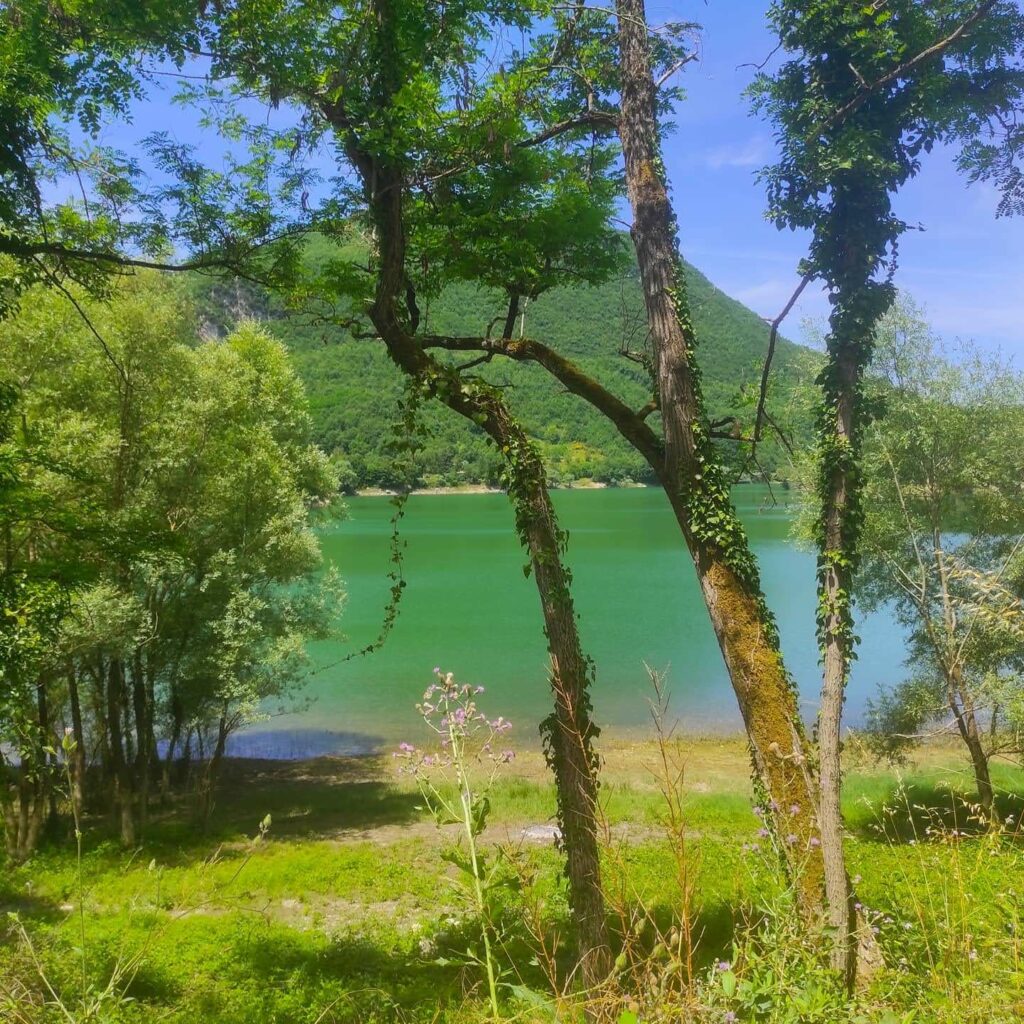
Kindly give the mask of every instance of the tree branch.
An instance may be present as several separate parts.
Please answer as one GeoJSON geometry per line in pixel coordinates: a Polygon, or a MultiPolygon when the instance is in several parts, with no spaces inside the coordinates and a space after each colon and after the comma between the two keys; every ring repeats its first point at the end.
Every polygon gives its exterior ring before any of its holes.
{"type": "Polygon", "coordinates": [[[628,405],[583,371],[575,364],[547,346],[531,339],[494,339],[429,335],[418,339],[424,349],[439,348],[455,351],[476,351],[504,356],[517,361],[535,362],[543,367],[571,393],[587,401],[613,422],[624,438],[645,457],[651,466],[659,473],[663,460],[661,440],[645,421],[645,415],[633,411],[628,405]]]}
{"type": "MultiPolygon", "coordinates": [[[[73,248],[50,242],[28,242],[0,235],[0,254],[29,259],[50,256],[60,259],[107,264],[117,267],[174,272],[184,272],[217,269],[230,270],[234,272],[238,261],[224,257],[203,257],[178,263],[144,259],[109,250],[96,250],[73,248]]],[[[286,233],[253,245],[249,252],[255,252],[271,243],[301,232],[286,233]]]]}
{"type": "Polygon", "coordinates": [[[694,53],[682,58],[673,63],[654,83],[654,87],[656,91],[660,90],[663,85],[677,72],[687,64],[698,59],[698,55],[694,53]]]}
{"type": "Polygon", "coordinates": [[[771,324],[768,347],[762,370],[758,402],[756,412],[754,430],[753,434],[755,443],[759,442],[762,435],[768,384],[777,341],[779,328],[782,322],[790,312],[805,288],[814,276],[812,272],[807,272],[803,277],[783,309],[771,324]]]}

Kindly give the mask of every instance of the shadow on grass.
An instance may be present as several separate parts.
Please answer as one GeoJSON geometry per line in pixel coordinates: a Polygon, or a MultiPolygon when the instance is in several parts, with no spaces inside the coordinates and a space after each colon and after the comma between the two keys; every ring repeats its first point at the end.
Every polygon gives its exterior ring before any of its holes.
{"type": "MultiPolygon", "coordinates": [[[[266,815],[271,817],[271,838],[358,838],[365,832],[387,826],[401,826],[420,819],[418,794],[397,789],[391,777],[390,759],[379,755],[362,757],[322,757],[305,761],[227,759],[221,769],[209,818],[204,823],[196,817],[194,798],[189,794],[176,794],[166,807],[153,806],[140,847],[146,856],[157,854],[163,863],[173,863],[183,856],[212,851],[218,844],[255,836],[266,815]]],[[[122,860],[128,855],[114,843],[108,818],[98,816],[86,819],[86,848],[97,853],[109,848],[111,855],[122,860]]]]}
{"type": "Polygon", "coordinates": [[[275,1024],[344,1021],[404,1022],[435,1021],[445,1005],[462,1003],[469,992],[480,989],[481,978],[456,964],[440,965],[406,951],[385,949],[361,937],[345,936],[328,939],[260,921],[222,934],[216,970],[202,968],[190,977],[175,964],[152,957],[132,980],[125,995],[157,1014],[161,1005],[190,1013],[206,1024],[243,1020],[250,1024],[265,1021],[275,1024]]]}
{"type": "MultiPolygon", "coordinates": [[[[474,1011],[464,1018],[464,1002],[482,1002],[484,993],[482,970],[462,962],[467,948],[478,943],[477,923],[463,918],[454,927],[441,921],[422,935],[430,944],[421,954],[420,935],[394,936],[384,941],[343,933],[328,937],[314,930],[301,930],[254,915],[228,914],[182,920],[147,941],[145,921],[135,921],[133,941],[126,943],[126,930],[112,928],[90,942],[90,974],[103,985],[123,950],[144,944],[148,950],[137,972],[125,980],[132,1013],[123,1019],[131,1022],[163,1019],[221,1024],[246,1020],[247,1024],[308,1024],[312,1021],[372,1021],[381,1024],[426,1024],[444,1018],[449,1009],[460,1019],[479,1019],[474,1011]]],[[[701,974],[711,963],[729,957],[735,917],[729,903],[719,902],[697,912],[692,929],[698,940],[694,970],[701,974]]],[[[543,996],[548,982],[533,960],[531,939],[510,919],[498,956],[511,970],[509,975],[543,996]]],[[[58,987],[73,991],[77,982],[60,945],[52,945],[47,954],[58,958],[54,973],[61,978],[58,987]]],[[[654,910],[658,928],[668,930],[676,923],[675,908],[666,902],[654,910]]],[[[560,964],[564,981],[569,977],[571,936],[562,920],[548,923],[563,932],[565,960],[560,964]]]]}
{"type": "Polygon", "coordinates": [[[300,762],[274,761],[234,761],[227,764],[219,782],[211,823],[213,828],[234,831],[250,829],[266,814],[271,814],[273,835],[331,836],[410,822],[420,817],[416,807],[421,801],[417,793],[399,790],[393,785],[391,760],[381,754],[370,757],[346,758],[321,758],[300,762]]]}
{"type": "MultiPolygon", "coordinates": [[[[878,842],[893,843],[923,842],[956,836],[980,835],[988,831],[990,826],[979,806],[976,793],[964,787],[930,779],[889,785],[883,793],[869,801],[861,801],[848,810],[846,818],[849,829],[860,838],[878,842]]],[[[1014,792],[998,792],[995,798],[995,814],[1005,837],[1016,842],[1024,842],[1024,796],[1014,792]]]]}
{"type": "MultiPolygon", "coordinates": [[[[10,914],[29,921],[53,925],[68,918],[68,909],[62,909],[58,900],[52,897],[42,897],[26,889],[16,890],[12,887],[0,885],[0,947],[6,942],[16,941],[16,928],[10,920],[3,920],[10,914]]],[[[4,868],[0,864],[0,872],[4,868]]]]}

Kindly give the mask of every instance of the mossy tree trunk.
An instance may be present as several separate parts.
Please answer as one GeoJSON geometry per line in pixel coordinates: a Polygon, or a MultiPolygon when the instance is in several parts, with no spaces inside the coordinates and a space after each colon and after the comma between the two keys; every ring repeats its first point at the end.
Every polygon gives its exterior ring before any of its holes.
{"type": "Polygon", "coordinates": [[[821,796],[820,821],[829,922],[837,938],[832,953],[832,964],[852,985],[857,969],[857,919],[854,894],[843,856],[843,821],[841,809],[841,720],[853,651],[851,599],[853,566],[845,554],[855,542],[853,505],[859,493],[854,454],[854,417],[858,387],[858,367],[847,352],[833,359],[835,388],[826,397],[821,434],[822,461],[820,470],[821,508],[818,567],[819,633],[823,670],[818,722],[818,740],[821,796]]]}
{"type": "MultiPolygon", "coordinates": [[[[507,468],[508,492],[514,508],[516,529],[530,559],[530,568],[539,594],[549,652],[554,711],[542,725],[548,760],[554,773],[571,908],[577,932],[581,981],[591,991],[606,979],[611,963],[601,879],[597,817],[597,759],[592,746],[597,730],[592,722],[589,694],[590,664],[583,652],[570,588],[571,576],[563,561],[566,538],[558,523],[546,484],[546,472],[538,451],[507,408],[499,391],[481,380],[463,377],[456,369],[429,356],[417,336],[419,315],[406,267],[405,180],[398,162],[364,145],[340,103],[322,101],[319,108],[338,135],[363,184],[376,240],[376,291],[369,315],[393,362],[422,391],[479,426],[499,449],[507,468]]],[[[381,124],[387,123],[387,112],[401,86],[402,60],[394,41],[394,11],[389,0],[378,0],[374,14],[377,60],[375,101],[381,124]]]]}
{"type": "Polygon", "coordinates": [[[696,567],[701,589],[740,707],[758,773],[771,809],[776,833],[796,884],[800,910],[808,920],[818,922],[825,912],[824,872],[818,822],[818,791],[811,750],[802,729],[795,690],[782,660],[776,627],[764,600],[756,564],[730,499],[727,481],[711,440],[694,354],[695,338],[690,318],[675,225],[660,154],[659,131],[643,0],[618,0],[621,87],[619,130],[633,220],[632,229],[651,336],[664,439],[664,485],[696,567]]]}
{"type": "Polygon", "coordinates": [[[593,989],[607,976],[610,960],[600,868],[597,817],[597,761],[592,744],[597,732],[591,718],[588,659],[583,654],[570,587],[571,577],[563,562],[565,542],[546,485],[544,465],[534,445],[506,407],[498,391],[480,381],[463,379],[455,370],[430,358],[401,321],[397,296],[405,293],[404,250],[401,177],[379,166],[367,180],[380,183],[371,198],[381,262],[378,289],[371,317],[398,368],[454,411],[480,426],[501,452],[507,466],[508,490],[514,509],[517,532],[530,557],[530,568],[540,597],[551,662],[551,686],[554,699],[554,714],[542,725],[549,763],[555,775],[562,842],[566,857],[572,911],[579,937],[581,972],[585,988],[593,989]]]}
{"type": "Polygon", "coordinates": [[[874,193],[864,191],[856,176],[844,175],[834,184],[832,226],[835,242],[835,269],[828,279],[831,306],[826,361],[818,379],[822,396],[818,419],[818,496],[820,507],[817,530],[818,637],[823,667],[818,732],[821,798],[820,815],[829,921],[836,937],[832,953],[833,966],[853,985],[858,969],[869,974],[881,961],[871,931],[857,913],[855,894],[845,866],[841,804],[842,711],[856,644],[853,614],[854,578],[858,567],[863,518],[862,436],[866,417],[864,374],[872,355],[877,324],[891,304],[894,290],[889,282],[875,279],[881,256],[872,228],[889,208],[874,193]]]}

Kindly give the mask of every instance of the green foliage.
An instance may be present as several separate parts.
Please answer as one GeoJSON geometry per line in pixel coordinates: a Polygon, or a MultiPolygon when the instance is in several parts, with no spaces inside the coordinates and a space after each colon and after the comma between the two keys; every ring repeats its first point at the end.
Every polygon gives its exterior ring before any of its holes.
{"type": "Polygon", "coordinates": [[[130,252],[163,253],[169,238],[158,209],[139,210],[143,195],[137,163],[97,142],[104,126],[112,119],[128,117],[131,103],[142,95],[144,75],[140,70],[142,54],[181,63],[199,45],[193,30],[198,4],[170,2],[136,4],[113,0],[84,0],[55,6],[45,0],[20,0],[0,11],[0,230],[0,252],[10,257],[0,271],[0,314],[7,312],[23,290],[36,281],[71,278],[94,288],[105,288],[119,258],[130,252]],[[48,202],[48,194],[69,179],[77,183],[75,198],[55,203],[48,202]]]}
{"type": "MultiPolygon", "coordinates": [[[[287,347],[308,392],[316,444],[351,466],[350,487],[499,485],[501,471],[499,454],[486,446],[480,432],[449,411],[427,404],[420,410],[426,430],[411,461],[395,459],[392,428],[403,392],[401,376],[378,346],[352,337],[344,328],[317,322],[254,287],[199,278],[192,287],[201,317],[211,331],[228,332],[238,317],[257,316],[287,347]]],[[[638,281],[632,272],[601,285],[562,285],[522,305],[516,332],[545,341],[639,409],[651,398],[647,369],[620,355],[622,347],[641,347],[643,307],[638,281]]],[[[654,482],[650,467],[603,416],[561,388],[539,367],[497,361],[474,370],[490,382],[503,385],[503,397],[538,442],[552,482],[562,485],[585,479],[610,484],[654,482]]],[[[761,318],[721,292],[695,268],[685,271],[696,327],[702,339],[702,360],[709,413],[714,420],[735,415],[748,430],[768,333],[761,318]]],[[[481,337],[496,316],[503,323],[508,301],[499,293],[456,282],[422,304],[422,329],[431,333],[481,337]]],[[[811,435],[810,415],[790,416],[793,387],[816,372],[817,356],[783,339],[778,347],[769,409],[798,445],[811,435]]],[[[781,443],[768,436],[757,457],[765,472],[778,477],[788,472],[788,457],[781,443]]],[[[721,455],[734,473],[741,469],[742,453],[734,442],[721,442],[721,455]]],[[[313,242],[311,259],[327,261],[329,248],[313,242]]]]}
{"type": "MultiPolygon", "coordinates": [[[[262,712],[263,700],[287,695],[306,671],[306,639],[329,632],[338,612],[341,587],[333,575],[320,575],[319,547],[308,520],[311,508],[335,500],[337,482],[324,455],[312,446],[303,390],[282,345],[253,324],[242,324],[222,343],[195,343],[180,296],[151,276],[125,280],[109,304],[84,300],[88,321],[59,292],[37,289],[20,315],[9,322],[0,343],[5,371],[18,389],[17,425],[4,449],[21,458],[21,483],[15,499],[5,490],[2,523],[6,545],[5,584],[32,577],[69,595],[66,613],[30,664],[24,649],[5,648],[5,677],[20,673],[30,696],[30,717],[42,745],[62,726],[129,733],[123,758],[154,745],[158,729],[178,738],[217,723],[220,736],[262,712]]],[[[0,730],[25,753],[14,716],[3,715],[0,730]]],[[[23,603],[5,593],[5,616],[27,620],[23,603]]],[[[144,779],[150,770],[141,755],[134,764],[144,779]]],[[[117,766],[116,739],[103,747],[117,766]]]]}
{"type": "Polygon", "coordinates": [[[1018,747],[1024,617],[1021,606],[1020,550],[1024,527],[1021,481],[1024,471],[1020,455],[1024,441],[1024,382],[1019,374],[965,346],[953,362],[943,356],[916,308],[904,301],[883,322],[871,385],[884,412],[867,432],[865,454],[867,472],[864,566],[858,582],[860,596],[868,608],[890,601],[909,632],[909,661],[915,669],[908,681],[884,693],[872,710],[880,750],[900,754],[927,725],[976,714],[991,725],[985,744],[990,752],[1018,747]]]}
{"type": "Polygon", "coordinates": [[[755,104],[775,122],[782,158],[761,174],[768,187],[769,213],[780,227],[809,229],[812,237],[803,269],[826,284],[832,308],[827,344],[828,358],[818,380],[823,393],[818,420],[818,495],[822,510],[817,532],[819,592],[818,627],[820,642],[838,639],[846,675],[854,644],[850,581],[857,568],[863,517],[861,455],[862,434],[871,412],[864,402],[863,375],[871,356],[877,324],[895,298],[891,281],[900,237],[907,227],[892,211],[893,195],[920,170],[920,158],[936,144],[964,133],[967,125],[1011,114],[1024,89],[1024,77],[1013,60],[1024,34],[1024,19],[1014,3],[998,3],[982,12],[972,0],[951,0],[925,5],[906,0],[881,6],[833,0],[776,0],[769,14],[788,58],[774,75],[762,74],[752,89],[755,104]],[[970,18],[969,31],[953,32],[970,18]]]}

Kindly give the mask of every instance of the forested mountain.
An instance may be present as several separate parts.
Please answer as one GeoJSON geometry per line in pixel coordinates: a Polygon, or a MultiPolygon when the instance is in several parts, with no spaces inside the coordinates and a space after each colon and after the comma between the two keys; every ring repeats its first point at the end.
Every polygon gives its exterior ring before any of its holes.
{"type": "MultiPolygon", "coordinates": [[[[426,429],[422,449],[410,460],[396,457],[391,444],[404,382],[380,345],[301,313],[291,313],[250,285],[194,281],[194,298],[207,331],[224,332],[241,316],[268,320],[274,333],[288,345],[308,391],[317,443],[336,457],[344,487],[392,487],[411,482],[422,487],[499,482],[500,461],[471,426],[442,407],[427,406],[422,413],[426,429]]],[[[646,324],[637,275],[629,273],[602,285],[557,288],[528,304],[519,329],[568,356],[637,408],[651,398],[646,367],[623,354],[624,346],[637,354],[644,350],[646,324]]],[[[621,439],[612,424],[575,396],[567,394],[542,369],[497,358],[479,369],[482,376],[507,388],[507,399],[543,447],[554,485],[588,479],[611,484],[651,479],[649,466],[621,439]]],[[[743,432],[748,433],[753,418],[759,375],[768,340],[768,327],[758,315],[720,291],[697,269],[688,265],[690,291],[700,346],[705,389],[712,418],[737,415],[743,432]]],[[[454,285],[431,301],[421,300],[424,331],[482,336],[497,316],[496,332],[504,320],[505,304],[501,295],[465,285],[454,285]]],[[[786,430],[804,437],[810,430],[810,416],[794,398],[794,385],[813,376],[818,358],[807,349],[780,338],[777,349],[770,407],[786,430]]],[[[761,469],[775,474],[784,469],[785,451],[770,432],[757,455],[761,469]]],[[[734,442],[723,442],[740,472],[742,453],[734,442]]]]}

